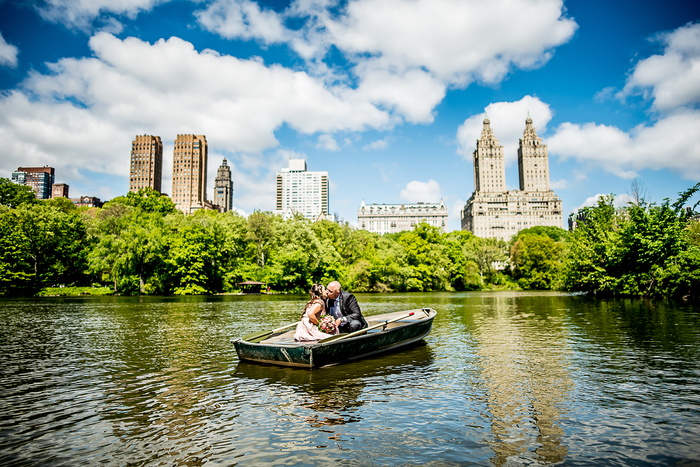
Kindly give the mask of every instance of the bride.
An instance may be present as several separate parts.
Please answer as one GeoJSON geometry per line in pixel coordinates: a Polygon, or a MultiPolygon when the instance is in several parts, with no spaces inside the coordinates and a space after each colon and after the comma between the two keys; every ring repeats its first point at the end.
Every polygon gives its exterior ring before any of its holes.
{"type": "Polygon", "coordinates": [[[295,341],[315,341],[338,334],[337,323],[333,326],[333,332],[329,334],[318,329],[319,320],[326,315],[326,310],[324,300],[328,293],[323,284],[313,284],[310,291],[310,299],[304,309],[300,323],[298,323],[294,337],[295,341]]]}

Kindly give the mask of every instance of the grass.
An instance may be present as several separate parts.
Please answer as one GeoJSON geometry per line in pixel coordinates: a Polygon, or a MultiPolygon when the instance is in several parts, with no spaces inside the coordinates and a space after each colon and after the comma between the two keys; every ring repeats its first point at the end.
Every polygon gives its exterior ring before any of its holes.
{"type": "Polygon", "coordinates": [[[37,294],[37,296],[70,296],[93,295],[109,295],[113,294],[113,290],[108,287],[46,287],[37,294]]]}

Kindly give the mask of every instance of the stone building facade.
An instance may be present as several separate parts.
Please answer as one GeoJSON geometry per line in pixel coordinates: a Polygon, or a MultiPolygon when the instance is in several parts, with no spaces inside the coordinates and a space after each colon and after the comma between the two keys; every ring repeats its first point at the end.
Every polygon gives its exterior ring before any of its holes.
{"type": "Polygon", "coordinates": [[[520,230],[536,226],[551,226],[562,227],[563,223],[561,199],[550,189],[547,147],[537,135],[532,120],[528,115],[523,136],[519,141],[518,160],[520,190],[507,190],[505,182],[505,164],[503,150],[492,130],[488,118],[484,119],[481,137],[473,154],[474,164],[474,183],[475,189],[461,213],[461,225],[463,230],[472,231],[477,237],[508,240],[520,230]]]}
{"type": "Polygon", "coordinates": [[[213,204],[217,206],[221,212],[226,212],[231,210],[233,206],[233,184],[230,167],[229,167],[225,158],[217,170],[217,175],[215,179],[213,204]]]}
{"type": "Polygon", "coordinates": [[[448,211],[442,199],[439,203],[395,204],[367,204],[363,201],[358,211],[358,224],[359,228],[380,234],[401,232],[411,230],[421,221],[445,231],[448,223],[448,211]]]}

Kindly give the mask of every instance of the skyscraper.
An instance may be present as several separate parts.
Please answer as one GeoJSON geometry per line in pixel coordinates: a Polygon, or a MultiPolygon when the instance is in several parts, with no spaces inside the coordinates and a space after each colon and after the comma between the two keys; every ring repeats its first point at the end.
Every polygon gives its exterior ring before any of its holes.
{"type": "Polygon", "coordinates": [[[506,190],[505,181],[505,165],[503,147],[495,136],[490,126],[490,120],[486,117],[483,122],[483,126],[481,137],[477,142],[476,149],[473,154],[475,191],[482,192],[502,192],[506,190]]]}
{"type": "Polygon", "coordinates": [[[287,218],[295,213],[299,213],[309,220],[316,220],[322,215],[327,215],[329,211],[328,184],[328,173],[319,171],[313,172],[307,171],[306,161],[302,159],[289,159],[289,168],[285,168],[277,174],[276,193],[276,212],[287,218]]]}
{"type": "Polygon", "coordinates": [[[225,212],[231,210],[233,203],[233,184],[230,167],[227,164],[227,160],[224,158],[222,163],[217,170],[217,176],[215,180],[214,193],[214,197],[213,201],[215,205],[218,205],[221,212],[225,212]]]}
{"type": "Polygon", "coordinates": [[[518,156],[520,190],[506,190],[503,148],[493,134],[488,118],[484,119],[481,139],[477,140],[477,148],[474,152],[474,167],[475,189],[461,213],[462,230],[472,231],[478,237],[508,240],[520,230],[536,226],[563,226],[562,211],[562,203],[555,193],[549,189],[549,175],[547,147],[537,135],[532,123],[532,119],[528,116],[523,136],[519,143],[518,156]]]}
{"type": "Polygon", "coordinates": [[[205,135],[182,134],[177,136],[174,144],[173,161],[172,199],[178,209],[187,214],[207,206],[206,195],[208,147],[205,135]]]}
{"type": "Polygon", "coordinates": [[[532,120],[529,115],[526,120],[526,126],[523,136],[519,141],[518,156],[518,160],[520,187],[520,191],[537,192],[544,192],[549,191],[549,174],[547,145],[543,144],[542,139],[538,137],[533,124],[532,120]]]}
{"type": "Polygon", "coordinates": [[[45,166],[43,167],[19,167],[17,171],[12,173],[11,180],[15,183],[26,185],[34,188],[36,199],[50,199],[52,194],[52,187],[55,181],[55,170],[53,167],[45,166]]]}
{"type": "Polygon", "coordinates": [[[130,191],[135,192],[143,188],[151,188],[157,191],[161,192],[162,168],[162,156],[163,146],[159,136],[147,135],[136,135],[132,143],[130,174],[130,191]]]}

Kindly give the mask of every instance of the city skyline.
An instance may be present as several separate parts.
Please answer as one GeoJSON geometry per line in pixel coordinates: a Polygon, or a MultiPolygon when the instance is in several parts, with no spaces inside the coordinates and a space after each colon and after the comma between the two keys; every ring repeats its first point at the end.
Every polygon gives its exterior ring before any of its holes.
{"type": "Polygon", "coordinates": [[[128,193],[130,145],[135,134],[163,135],[163,192],[172,186],[173,142],[167,135],[186,133],[207,135],[210,160],[206,193],[212,197],[218,164],[226,158],[236,184],[235,208],[244,213],[275,210],[275,175],[292,159],[305,159],[310,167],[329,172],[330,212],[356,226],[360,203],[446,202],[450,214],[448,230],[460,229],[460,211],[474,189],[472,153],[487,115],[504,147],[507,189],[518,189],[517,144],[525,118],[530,114],[539,135],[548,145],[551,187],[563,201],[563,217],[602,194],[615,193],[623,202],[636,176],[653,202],[671,198],[700,180],[700,76],[700,5],[684,2],[521,1],[506,4],[499,0],[477,7],[474,2],[458,0],[315,2],[143,0],[109,5],[64,0],[46,3],[0,2],[0,133],[9,143],[0,156],[0,176],[8,178],[17,166],[53,166],[73,192],[108,200],[128,193]]]}

